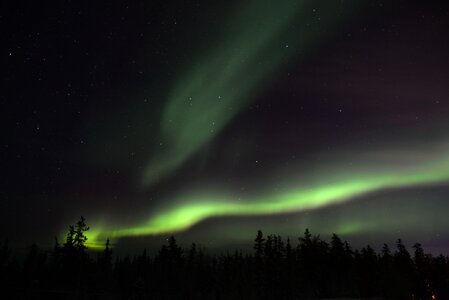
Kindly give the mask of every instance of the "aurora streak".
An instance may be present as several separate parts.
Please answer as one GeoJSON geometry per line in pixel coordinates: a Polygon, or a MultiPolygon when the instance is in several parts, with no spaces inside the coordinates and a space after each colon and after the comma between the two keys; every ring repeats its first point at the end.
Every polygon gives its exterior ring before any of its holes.
{"type": "MultiPolygon", "coordinates": [[[[252,1],[250,5],[240,8],[237,14],[232,16],[218,42],[208,51],[199,54],[175,82],[164,104],[159,133],[160,147],[153,151],[142,177],[143,184],[147,189],[170,175],[219,136],[222,131],[264,88],[267,82],[290,63],[311,53],[324,40],[351,18],[361,8],[353,7],[341,15],[334,13],[340,9],[336,3],[317,4],[311,1],[282,1],[271,7],[269,1],[252,1]],[[313,14],[320,11],[319,18],[313,14]]],[[[90,244],[99,244],[108,237],[116,239],[133,236],[156,235],[184,231],[205,220],[213,217],[272,215],[315,210],[342,203],[367,194],[383,190],[427,185],[449,180],[449,159],[447,155],[434,156],[430,152],[426,154],[427,159],[404,166],[391,165],[386,161],[373,168],[361,157],[356,160],[363,166],[356,171],[350,172],[341,167],[319,172],[318,181],[312,183],[308,181],[307,173],[294,171],[280,179],[273,180],[263,187],[257,187],[257,194],[239,196],[232,195],[232,188],[222,188],[219,193],[206,186],[177,193],[152,208],[146,221],[136,225],[97,224],[89,234],[90,244]],[[277,190],[275,181],[290,182],[288,187],[277,190]]],[[[355,232],[374,227],[372,220],[369,224],[359,220],[346,220],[335,225],[341,233],[355,232]]],[[[411,139],[419,142],[421,137],[411,139]]],[[[443,149],[443,153],[448,153],[447,149],[443,149]]]]}
{"type": "MultiPolygon", "coordinates": [[[[410,186],[430,184],[449,180],[449,159],[444,158],[440,160],[398,171],[373,175],[367,174],[354,174],[350,177],[344,179],[324,181],[321,185],[296,188],[286,191],[252,199],[235,201],[214,195],[200,199],[196,196],[183,195],[181,203],[160,211],[151,217],[145,224],[129,228],[117,229],[110,231],[100,231],[90,233],[90,238],[93,243],[99,242],[98,238],[103,239],[107,236],[117,238],[129,236],[151,235],[175,232],[185,230],[207,218],[231,215],[264,215],[297,212],[316,209],[348,201],[358,196],[383,189],[396,188],[402,188],[410,186]]],[[[344,232],[349,230],[348,226],[355,226],[350,221],[340,229],[344,232]]]]}
{"type": "Polygon", "coordinates": [[[162,116],[160,138],[162,148],[154,154],[144,173],[143,184],[148,185],[166,176],[181,165],[209,142],[251,101],[255,99],[255,91],[264,85],[267,78],[296,57],[312,51],[313,47],[338,27],[345,14],[351,14],[355,7],[349,8],[342,15],[334,14],[339,7],[339,3],[315,3],[311,1],[278,1],[275,6],[271,1],[252,1],[246,7],[240,8],[237,14],[232,17],[216,48],[202,55],[180,79],[169,96],[162,116]],[[309,12],[320,10],[321,14],[319,18],[309,12]]]}

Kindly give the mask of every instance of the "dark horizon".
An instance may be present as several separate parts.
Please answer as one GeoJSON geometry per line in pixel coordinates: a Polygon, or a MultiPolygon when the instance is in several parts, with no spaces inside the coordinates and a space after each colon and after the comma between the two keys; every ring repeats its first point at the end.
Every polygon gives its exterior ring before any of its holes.
{"type": "Polygon", "coordinates": [[[306,229],[296,243],[277,235],[265,235],[260,229],[253,238],[251,251],[246,253],[237,250],[222,254],[215,254],[194,243],[187,247],[181,247],[173,236],[169,237],[156,254],[151,254],[145,247],[139,254],[122,256],[116,254],[108,239],[104,248],[96,253],[87,251],[86,244],[89,227],[82,216],[77,223],[69,227],[64,242],[56,242],[51,250],[44,250],[34,244],[21,262],[17,261],[6,242],[0,243],[0,282],[3,294],[11,298],[42,299],[131,299],[259,299],[361,299],[446,299],[449,295],[449,256],[427,254],[420,243],[415,243],[410,252],[399,238],[393,248],[385,244],[378,253],[370,245],[357,250],[350,244],[334,233],[328,242],[306,229]]]}

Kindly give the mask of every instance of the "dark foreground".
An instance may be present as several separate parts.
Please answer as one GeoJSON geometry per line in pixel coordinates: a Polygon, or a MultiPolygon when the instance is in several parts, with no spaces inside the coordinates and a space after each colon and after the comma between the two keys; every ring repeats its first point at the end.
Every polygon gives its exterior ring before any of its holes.
{"type": "Polygon", "coordinates": [[[399,239],[393,251],[385,244],[380,253],[375,253],[369,245],[357,251],[334,234],[330,242],[323,241],[306,230],[303,236],[293,242],[274,235],[265,236],[259,231],[254,241],[254,252],[246,254],[238,251],[224,255],[210,255],[194,244],[185,249],[178,246],[172,236],[155,257],[149,257],[144,249],[140,256],[114,257],[108,241],[103,252],[87,252],[85,232],[88,228],[82,219],[74,226],[70,226],[66,241],[62,244],[56,243],[53,250],[41,250],[35,245],[31,246],[28,256],[23,262],[17,262],[6,241],[0,244],[0,271],[1,295],[9,295],[5,299],[215,299],[302,299],[341,298],[412,299],[449,299],[449,259],[442,255],[436,257],[425,253],[420,244],[415,244],[411,255],[399,239]]]}

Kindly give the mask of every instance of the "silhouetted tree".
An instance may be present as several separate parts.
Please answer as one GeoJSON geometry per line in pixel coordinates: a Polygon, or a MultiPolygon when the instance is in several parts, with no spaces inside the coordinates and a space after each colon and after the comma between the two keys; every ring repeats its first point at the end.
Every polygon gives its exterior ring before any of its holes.
{"type": "Polygon", "coordinates": [[[442,254],[432,260],[432,272],[429,279],[432,285],[433,290],[437,296],[436,300],[437,299],[449,299],[449,257],[442,256],[442,254]]]}
{"type": "Polygon", "coordinates": [[[356,258],[358,266],[359,289],[362,297],[373,297],[379,294],[379,279],[378,260],[377,256],[372,247],[369,245],[361,249],[360,253],[356,253],[356,258]]]}
{"type": "Polygon", "coordinates": [[[264,250],[264,245],[265,239],[263,238],[263,234],[261,230],[257,230],[257,235],[254,241],[255,242],[254,245],[255,254],[256,258],[260,258],[263,256],[264,250]]]}
{"type": "Polygon", "coordinates": [[[341,297],[347,295],[348,286],[351,279],[350,277],[351,267],[345,249],[345,245],[337,234],[333,233],[331,238],[329,264],[329,272],[331,285],[330,288],[330,294],[341,297]]]}
{"type": "Polygon", "coordinates": [[[106,242],[105,247],[99,258],[99,264],[102,271],[106,273],[110,273],[112,269],[112,250],[110,247],[110,242],[109,237],[106,242]]]}
{"type": "Polygon", "coordinates": [[[295,246],[288,237],[285,243],[279,235],[269,234],[265,238],[260,230],[256,235],[253,252],[245,254],[240,249],[224,254],[210,255],[194,242],[187,250],[177,243],[174,237],[169,237],[156,256],[150,257],[145,247],[140,255],[117,257],[113,267],[111,245],[108,239],[103,251],[98,252],[96,261],[89,258],[92,253],[85,248],[87,226],[83,217],[76,225],[69,226],[63,246],[56,239],[51,258],[47,260],[47,252],[32,244],[22,264],[13,258],[7,242],[0,243],[0,277],[4,290],[20,293],[17,298],[96,299],[290,299],[379,297],[383,299],[410,299],[413,293],[416,299],[449,299],[449,262],[447,257],[441,255],[437,257],[425,253],[420,244],[414,244],[413,260],[401,240],[397,242],[397,249],[393,255],[388,246],[384,245],[379,255],[369,246],[354,251],[348,242],[333,233],[329,244],[306,229],[295,246]]]}
{"type": "Polygon", "coordinates": [[[173,261],[178,262],[181,260],[183,251],[181,247],[177,245],[177,244],[176,240],[174,236],[170,236],[168,240],[168,250],[170,254],[170,257],[173,261]]]}
{"type": "Polygon", "coordinates": [[[319,235],[312,235],[307,227],[304,232],[303,237],[299,238],[299,243],[297,247],[300,269],[300,279],[303,285],[303,293],[302,297],[313,298],[326,296],[327,291],[329,288],[328,272],[324,270],[328,264],[328,255],[329,247],[327,243],[321,240],[319,235]]]}
{"type": "Polygon", "coordinates": [[[430,288],[429,278],[430,265],[428,263],[421,244],[416,242],[413,246],[414,250],[414,255],[413,259],[415,267],[413,286],[414,288],[414,293],[418,299],[424,299],[430,288]]]}
{"type": "Polygon", "coordinates": [[[414,271],[413,262],[409,253],[406,248],[401,239],[397,239],[397,250],[394,255],[394,259],[396,272],[395,283],[396,286],[395,291],[395,297],[399,299],[403,299],[407,298],[411,296],[413,292],[413,277],[414,271]]]}
{"type": "Polygon", "coordinates": [[[380,275],[381,295],[387,298],[390,298],[394,296],[395,282],[395,276],[396,278],[393,256],[389,247],[387,244],[384,244],[382,248],[379,261],[380,266],[380,275]]]}
{"type": "Polygon", "coordinates": [[[78,220],[74,228],[73,245],[77,250],[82,252],[83,251],[87,248],[85,244],[88,239],[84,232],[86,232],[90,229],[89,226],[87,226],[85,222],[85,218],[81,215],[79,222],[78,220]]]}
{"type": "Polygon", "coordinates": [[[67,251],[71,251],[74,249],[74,245],[75,229],[74,225],[69,225],[69,229],[66,235],[66,240],[64,244],[64,249],[67,251]]]}

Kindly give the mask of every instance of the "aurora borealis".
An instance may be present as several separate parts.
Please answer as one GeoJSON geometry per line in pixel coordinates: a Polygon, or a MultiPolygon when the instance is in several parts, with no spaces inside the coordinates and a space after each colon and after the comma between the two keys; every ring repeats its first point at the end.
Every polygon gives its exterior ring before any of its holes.
{"type": "Polygon", "coordinates": [[[164,107],[161,119],[161,138],[166,146],[155,153],[145,172],[144,183],[148,184],[177,168],[218,134],[257,94],[257,90],[267,77],[271,75],[288,62],[290,58],[297,56],[306,51],[311,51],[319,39],[324,39],[338,22],[342,22],[342,16],[333,15],[338,3],[328,3],[319,5],[306,1],[281,1],[273,7],[271,1],[251,1],[247,4],[238,5],[237,13],[231,13],[224,25],[223,40],[219,37],[215,47],[215,38],[211,38],[212,49],[197,59],[193,59],[192,64],[174,86],[164,107]],[[308,24],[315,23],[317,17],[309,12],[317,9],[321,11],[320,22],[311,28],[308,24]],[[290,29],[294,26],[295,30],[290,29]]]}
{"type": "Polygon", "coordinates": [[[449,211],[449,146],[448,116],[449,111],[448,6],[434,1],[424,4],[417,1],[261,1],[182,1],[170,3],[154,1],[114,4],[60,4],[54,7],[11,8],[10,17],[4,19],[16,30],[6,34],[8,49],[2,54],[8,76],[3,79],[8,87],[1,100],[7,132],[4,137],[2,158],[4,177],[2,184],[3,235],[17,239],[17,243],[43,237],[49,244],[82,214],[90,225],[89,246],[100,247],[108,237],[119,248],[132,248],[134,244],[157,245],[169,235],[176,234],[182,243],[196,242],[214,248],[247,247],[257,229],[287,236],[296,236],[308,227],[314,232],[325,235],[336,232],[353,243],[380,243],[402,237],[409,243],[420,241],[430,250],[448,252],[449,220],[444,212],[449,211]]]}
{"type": "MultiPolygon", "coordinates": [[[[206,218],[219,216],[236,215],[277,214],[317,209],[334,204],[347,201],[358,196],[382,189],[401,188],[417,185],[433,184],[449,180],[449,159],[443,158],[426,165],[389,173],[380,173],[371,176],[364,174],[354,174],[350,177],[343,180],[335,179],[326,182],[323,178],[323,183],[317,186],[298,188],[271,195],[259,196],[254,200],[247,201],[215,198],[212,194],[201,196],[197,195],[191,196],[184,194],[179,198],[191,200],[174,206],[170,209],[156,213],[145,225],[130,228],[107,232],[106,236],[118,237],[138,235],[150,235],[175,232],[185,230],[206,218]]],[[[94,238],[104,233],[94,233],[94,238]]]]}

